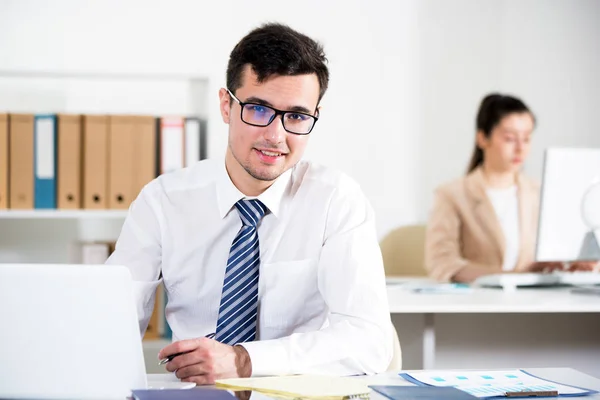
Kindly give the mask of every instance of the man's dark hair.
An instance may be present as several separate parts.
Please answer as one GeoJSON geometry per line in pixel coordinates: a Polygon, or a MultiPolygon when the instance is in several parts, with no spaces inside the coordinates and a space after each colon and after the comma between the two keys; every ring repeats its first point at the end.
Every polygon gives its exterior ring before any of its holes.
{"type": "Polygon", "coordinates": [[[296,31],[285,25],[274,23],[269,23],[253,30],[240,40],[231,52],[227,69],[227,87],[234,93],[242,84],[242,77],[245,66],[249,64],[257,76],[258,82],[263,82],[274,75],[285,75],[290,76],[308,74],[316,74],[320,85],[319,102],[327,90],[329,78],[329,73],[326,64],[327,60],[322,45],[307,36],[296,31]]]}

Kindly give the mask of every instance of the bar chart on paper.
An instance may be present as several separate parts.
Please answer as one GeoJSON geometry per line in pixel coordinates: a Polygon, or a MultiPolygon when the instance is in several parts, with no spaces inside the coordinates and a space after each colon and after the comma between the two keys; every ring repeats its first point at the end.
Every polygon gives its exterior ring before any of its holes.
{"type": "Polygon", "coordinates": [[[506,370],[502,371],[439,371],[407,373],[400,374],[406,379],[418,385],[431,386],[451,386],[464,391],[472,395],[480,398],[503,397],[510,393],[543,392],[556,392],[560,396],[581,396],[595,393],[595,391],[556,383],[539,378],[521,370],[506,370]]]}

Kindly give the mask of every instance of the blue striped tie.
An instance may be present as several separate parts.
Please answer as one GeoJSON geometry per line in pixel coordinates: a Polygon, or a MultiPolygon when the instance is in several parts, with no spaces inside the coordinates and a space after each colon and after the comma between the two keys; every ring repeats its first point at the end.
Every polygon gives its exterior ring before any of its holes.
{"type": "Polygon", "coordinates": [[[259,250],[259,240],[257,230],[257,225],[268,209],[258,200],[240,200],[235,204],[243,224],[232,244],[226,269],[217,325],[215,339],[220,342],[231,345],[255,340],[256,336],[259,270],[260,261],[259,250]]]}

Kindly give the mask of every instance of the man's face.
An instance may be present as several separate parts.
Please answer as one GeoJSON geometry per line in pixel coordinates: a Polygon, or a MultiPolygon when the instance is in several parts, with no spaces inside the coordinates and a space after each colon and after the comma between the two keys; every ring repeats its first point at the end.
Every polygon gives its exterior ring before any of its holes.
{"type": "MultiPolygon", "coordinates": [[[[277,178],[300,160],[305,150],[309,135],[299,135],[287,132],[283,127],[280,114],[266,128],[249,125],[241,120],[241,106],[231,98],[225,89],[221,89],[220,94],[221,110],[223,121],[229,125],[229,136],[226,163],[228,171],[232,180],[241,191],[239,184],[265,189],[277,178]]],[[[243,76],[243,85],[233,93],[241,102],[249,102],[267,105],[280,110],[306,112],[314,115],[317,105],[319,93],[319,84],[316,74],[291,76],[274,76],[260,84],[250,66],[246,66],[243,76]]]]}

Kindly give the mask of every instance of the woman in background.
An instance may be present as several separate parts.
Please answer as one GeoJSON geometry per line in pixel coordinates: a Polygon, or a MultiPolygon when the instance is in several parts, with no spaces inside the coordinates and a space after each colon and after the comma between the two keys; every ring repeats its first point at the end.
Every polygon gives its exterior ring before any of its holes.
{"type": "MultiPolygon", "coordinates": [[[[540,271],[562,268],[562,263],[533,263],[539,203],[539,186],[520,172],[521,168],[529,153],[531,136],[535,126],[535,117],[528,107],[519,98],[498,94],[490,94],[482,100],[476,119],[476,144],[466,176],[436,189],[434,206],[427,227],[425,250],[425,265],[430,275],[438,281],[470,282],[483,275],[511,271],[540,271]]],[[[575,268],[586,269],[588,263],[576,263],[575,268]]]]}

